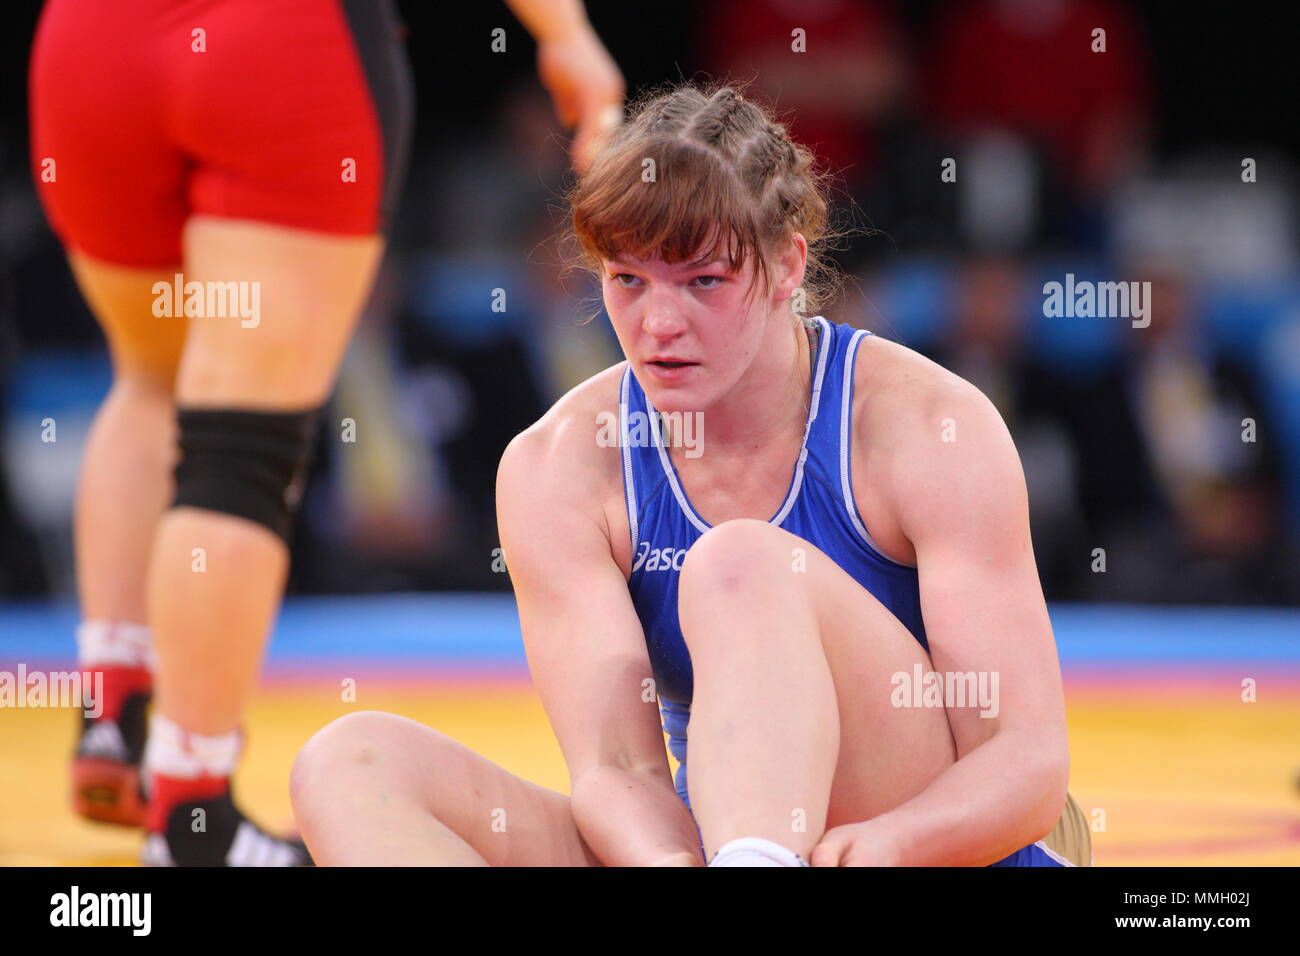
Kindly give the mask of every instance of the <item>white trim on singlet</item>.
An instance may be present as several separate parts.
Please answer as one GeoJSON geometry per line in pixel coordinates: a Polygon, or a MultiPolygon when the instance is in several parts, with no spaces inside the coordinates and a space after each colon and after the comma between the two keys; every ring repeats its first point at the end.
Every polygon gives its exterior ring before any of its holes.
{"type": "Polygon", "coordinates": [[[840,427],[840,468],[841,486],[845,510],[853,526],[869,548],[885,561],[899,567],[915,569],[915,565],[904,564],[888,557],[870,535],[860,517],[852,492],[850,476],[850,452],[851,444],[849,432],[853,376],[857,349],[862,339],[871,333],[866,330],[859,330],[854,333],[846,350],[841,398],[840,427]]]}
{"type": "Polygon", "coordinates": [[[625,491],[625,506],[628,518],[632,549],[631,553],[634,561],[639,545],[639,535],[636,494],[628,432],[628,404],[632,375],[630,365],[625,371],[621,386],[619,411],[620,423],[620,435],[625,491]]]}
{"type": "Polygon", "coordinates": [[[793,506],[802,486],[805,465],[808,455],[808,443],[812,426],[817,418],[827,359],[831,349],[833,334],[826,320],[818,315],[817,320],[820,324],[820,330],[818,366],[814,380],[809,412],[791,491],[782,507],[770,523],[780,526],[793,506]]]}
{"type": "Polygon", "coordinates": [[[1047,846],[1043,840],[1038,840],[1033,845],[1043,850],[1050,858],[1064,866],[1074,867],[1076,864],[1065,857],[1057,853],[1047,846]]]}
{"type": "MultiPolygon", "coordinates": [[[[681,487],[657,428],[652,426],[650,430],[665,474],[681,511],[694,527],[701,532],[707,532],[711,527],[697,516],[687,500],[681,487]]],[[[648,409],[651,415],[656,413],[647,395],[646,401],[648,409]]]]}
{"type": "MultiPolygon", "coordinates": [[[[832,334],[827,321],[818,315],[817,319],[821,327],[818,363],[812,386],[812,393],[801,446],[789,492],[780,509],[768,522],[779,526],[794,505],[802,485],[805,464],[808,454],[807,446],[812,426],[817,414],[831,342],[832,334]]],[[[684,494],[658,428],[651,427],[650,431],[663,469],[681,511],[698,531],[707,532],[712,527],[698,515],[684,494]]],[[[653,416],[656,411],[647,394],[645,398],[648,413],[653,416]]]]}

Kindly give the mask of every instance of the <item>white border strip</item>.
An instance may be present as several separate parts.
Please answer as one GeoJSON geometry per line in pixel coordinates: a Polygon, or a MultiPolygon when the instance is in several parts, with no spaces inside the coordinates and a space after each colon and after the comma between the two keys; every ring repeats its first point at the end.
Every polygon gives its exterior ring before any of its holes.
{"type": "Polygon", "coordinates": [[[805,466],[808,455],[808,444],[812,426],[818,415],[820,400],[829,353],[833,350],[833,335],[826,320],[820,316],[816,318],[820,324],[819,354],[809,411],[795,472],[790,491],[782,507],[769,522],[780,527],[792,508],[801,490],[805,466]]]}
{"type": "Polygon", "coordinates": [[[1078,865],[1068,859],[1055,852],[1045,844],[1044,840],[1038,840],[1033,845],[1043,850],[1050,858],[1064,866],[1074,867],[1078,865]]]}
{"type": "Polygon", "coordinates": [[[849,424],[853,377],[857,349],[862,339],[871,333],[866,330],[859,330],[854,333],[846,351],[841,399],[840,436],[840,474],[844,507],[852,524],[867,545],[882,559],[895,566],[915,569],[915,565],[907,565],[887,557],[870,535],[859,517],[852,492],[849,474],[850,458],[849,424]]]}
{"type": "Polygon", "coordinates": [[[622,455],[625,489],[625,503],[629,524],[633,561],[635,559],[639,544],[639,531],[637,513],[637,504],[631,457],[631,450],[628,431],[629,424],[628,403],[632,374],[630,364],[625,371],[621,387],[619,411],[620,421],[620,437],[622,445],[622,455]]]}
{"type": "Polygon", "coordinates": [[[703,533],[710,530],[710,526],[697,516],[685,497],[659,432],[657,414],[647,395],[646,404],[649,413],[652,417],[650,431],[663,469],[681,511],[696,529],[703,533]]]}

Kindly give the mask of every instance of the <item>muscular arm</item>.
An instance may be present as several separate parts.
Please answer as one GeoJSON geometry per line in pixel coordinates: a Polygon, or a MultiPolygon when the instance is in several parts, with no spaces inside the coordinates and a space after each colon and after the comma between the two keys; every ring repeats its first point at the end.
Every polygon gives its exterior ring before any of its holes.
{"type": "Polygon", "coordinates": [[[996,675],[996,716],[981,717],[979,705],[946,709],[959,759],[917,796],[872,821],[895,846],[901,865],[988,865],[1049,833],[1067,799],[1068,757],[1063,696],[1058,659],[1030,541],[1025,481],[1016,450],[997,411],[974,387],[954,379],[938,388],[924,405],[925,417],[901,437],[890,467],[890,492],[901,528],[916,550],[922,606],[933,666],[941,676],[953,672],[986,672],[990,683],[996,675]],[[943,442],[945,419],[952,419],[951,441],[943,442]]]}
{"type": "Polygon", "coordinates": [[[584,442],[580,426],[523,433],[505,451],[498,474],[497,497],[501,542],[516,595],[531,674],[570,771],[572,812],[580,834],[606,865],[702,865],[694,822],[673,789],[655,697],[644,683],[652,674],[642,632],[621,571],[613,557],[600,506],[593,416],[584,442]]]}

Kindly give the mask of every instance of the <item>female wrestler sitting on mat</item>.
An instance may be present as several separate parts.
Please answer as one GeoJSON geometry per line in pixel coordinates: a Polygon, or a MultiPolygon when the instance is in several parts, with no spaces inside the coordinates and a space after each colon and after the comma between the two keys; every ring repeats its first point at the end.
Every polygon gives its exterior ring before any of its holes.
{"type": "Polygon", "coordinates": [[[727,86],[706,90],[687,84],[643,100],[571,192],[573,234],[585,263],[600,276],[605,308],[627,359],[571,391],[505,450],[497,481],[499,524],[532,675],[571,774],[571,797],[527,782],[435,730],[398,716],[364,711],[334,721],[307,742],[292,771],[296,817],[316,861],[331,864],[579,865],[1089,865],[1088,827],[1067,791],[1068,755],[1060,669],[1030,542],[1025,482],[1014,446],[995,408],[973,386],[899,344],[795,311],[801,298],[818,304],[826,290],[827,199],[812,158],[765,109],[727,86]],[[659,719],[680,769],[671,780],[659,719]]]}

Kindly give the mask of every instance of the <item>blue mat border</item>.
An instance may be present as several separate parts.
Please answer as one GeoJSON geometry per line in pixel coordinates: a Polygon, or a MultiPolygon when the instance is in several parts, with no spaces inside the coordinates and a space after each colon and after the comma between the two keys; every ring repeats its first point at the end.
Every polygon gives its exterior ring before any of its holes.
{"type": "MultiPolygon", "coordinates": [[[[461,665],[525,663],[514,598],[507,594],[441,593],[335,597],[293,597],[287,600],[275,628],[269,654],[271,662],[304,661],[345,658],[390,662],[454,662],[461,665]]],[[[1116,665],[1156,662],[1195,664],[1270,663],[1286,666],[1300,665],[1300,609],[1054,604],[1050,609],[1062,665],[1116,665]]],[[[0,605],[0,660],[71,659],[75,651],[73,635],[79,617],[75,604],[29,603],[0,605]]]]}

